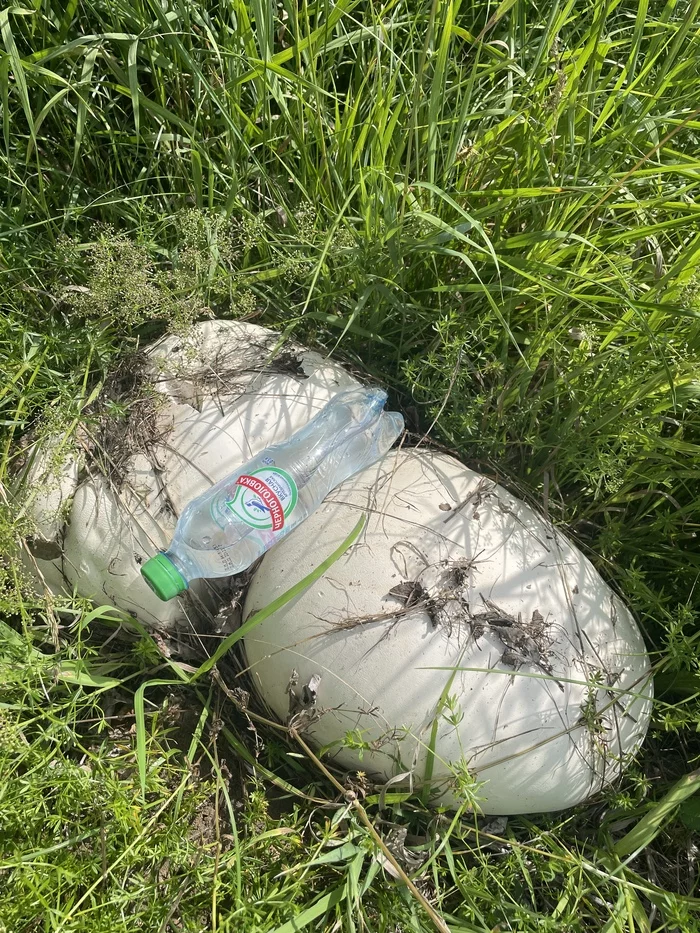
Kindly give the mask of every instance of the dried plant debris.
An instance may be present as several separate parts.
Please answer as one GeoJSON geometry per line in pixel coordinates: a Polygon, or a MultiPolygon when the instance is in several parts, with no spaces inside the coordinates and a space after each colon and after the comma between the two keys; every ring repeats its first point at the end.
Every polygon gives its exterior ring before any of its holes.
{"type": "MultiPolygon", "coordinates": [[[[188,386],[187,398],[181,397],[172,375],[153,373],[154,361],[157,369],[159,359],[152,360],[142,351],[126,355],[107,379],[98,399],[91,407],[89,423],[81,430],[81,438],[88,457],[88,466],[96,467],[120,489],[126,481],[129,460],[136,453],[142,453],[148,458],[156,472],[161,468],[156,456],[156,449],[165,442],[173,426],[158,415],[167,398],[153,384],[166,379],[172,398],[186,402],[199,410],[207,398],[218,400],[242,395],[250,389],[251,375],[289,375],[303,381],[309,375],[304,371],[302,349],[294,345],[275,350],[279,338],[272,333],[269,338],[256,341],[244,353],[237,345],[233,350],[222,345],[212,357],[198,354],[195,342],[192,346],[193,359],[184,354],[181,365],[176,367],[175,380],[184,380],[188,386]]],[[[189,346],[184,338],[172,351],[179,353],[189,346]]]]}
{"type": "Polygon", "coordinates": [[[385,599],[392,598],[400,603],[401,607],[363,616],[351,617],[333,624],[336,629],[351,629],[372,623],[389,621],[395,623],[410,613],[422,611],[427,613],[434,628],[444,626],[448,635],[452,635],[455,624],[465,625],[470,621],[469,605],[466,598],[469,573],[475,562],[465,559],[442,561],[425,569],[419,576],[425,579],[404,580],[390,589],[385,599]]]}
{"type": "Polygon", "coordinates": [[[308,375],[303,369],[301,351],[297,352],[289,350],[283,350],[278,353],[262,371],[266,373],[287,374],[302,379],[307,379],[308,375]]]}
{"type": "Polygon", "coordinates": [[[302,732],[319,719],[319,713],[316,708],[318,693],[322,678],[319,674],[313,674],[305,684],[299,686],[299,675],[297,670],[293,668],[286,689],[289,700],[289,704],[287,720],[287,726],[302,732]]]}
{"type": "Polygon", "coordinates": [[[484,500],[489,498],[496,488],[497,484],[488,478],[482,478],[475,489],[468,493],[464,499],[451,509],[450,513],[443,521],[445,524],[451,521],[459,514],[469,514],[464,511],[469,506],[473,506],[473,510],[471,514],[471,518],[475,519],[479,518],[478,508],[484,500]]]}
{"type": "MultiPolygon", "coordinates": [[[[492,601],[480,594],[485,611],[471,614],[470,619],[475,640],[488,630],[497,635],[505,649],[500,662],[516,670],[526,664],[533,665],[551,677],[553,672],[547,653],[551,643],[547,633],[547,626],[544,618],[539,610],[534,610],[530,621],[524,621],[520,612],[516,618],[499,607],[492,601]]],[[[564,688],[560,681],[555,681],[563,692],[564,688]]]]}
{"type": "Polygon", "coordinates": [[[251,566],[241,573],[226,579],[225,584],[221,589],[220,595],[221,605],[212,621],[212,633],[220,635],[227,635],[234,631],[241,625],[243,608],[246,593],[255,570],[260,562],[256,561],[251,566]]]}
{"type": "MultiPolygon", "coordinates": [[[[399,601],[401,607],[369,615],[352,617],[333,624],[335,629],[351,629],[373,623],[390,622],[391,626],[382,637],[386,636],[401,619],[416,612],[426,612],[433,628],[442,628],[448,637],[458,636],[467,631],[476,644],[487,633],[496,638],[504,648],[499,662],[517,671],[526,664],[550,676],[554,674],[549,658],[549,652],[552,644],[551,627],[539,609],[534,610],[529,620],[524,620],[520,612],[516,617],[480,593],[479,600],[481,605],[477,608],[470,605],[470,575],[477,561],[464,558],[456,560],[446,560],[425,568],[419,575],[420,579],[405,580],[391,588],[387,596],[399,601]]],[[[564,686],[555,679],[556,684],[563,692],[564,686]]]]}
{"type": "Polygon", "coordinates": [[[427,599],[427,594],[421,583],[417,581],[406,581],[395,586],[389,591],[389,595],[401,601],[406,609],[418,603],[423,602],[427,599]]]}
{"type": "MultiPolygon", "coordinates": [[[[408,829],[404,826],[394,825],[384,837],[384,841],[388,849],[402,868],[409,873],[417,871],[426,860],[426,856],[412,851],[406,847],[408,829]]],[[[393,866],[386,857],[379,853],[377,858],[390,875],[398,879],[400,877],[393,866]]]]}
{"type": "Polygon", "coordinates": [[[156,446],[166,439],[172,426],[162,424],[158,414],[164,400],[155,390],[149,381],[147,370],[148,361],[144,353],[139,352],[124,357],[107,379],[100,395],[88,412],[89,417],[85,425],[79,427],[79,436],[86,455],[88,469],[96,469],[110,480],[120,490],[127,478],[129,461],[135,453],[143,453],[152,460],[156,446]]]}
{"type": "MultiPolygon", "coordinates": [[[[214,354],[198,345],[196,339],[190,341],[184,340],[173,348],[173,353],[181,356],[182,360],[173,367],[173,360],[169,359],[160,379],[168,382],[170,391],[175,397],[179,396],[178,386],[173,380],[181,380],[187,384],[186,398],[181,399],[199,408],[205,398],[242,395],[249,389],[252,376],[287,375],[303,380],[309,378],[303,367],[303,349],[293,343],[278,349],[279,337],[275,333],[251,341],[245,345],[222,343],[214,354]]],[[[156,365],[165,363],[156,357],[156,365]]]]}
{"type": "Polygon", "coordinates": [[[463,842],[471,849],[476,852],[491,852],[501,855],[505,855],[512,851],[512,845],[504,838],[508,824],[508,816],[475,815],[475,826],[463,826],[464,835],[463,842]]]}
{"type": "Polygon", "coordinates": [[[445,560],[425,568],[420,575],[420,579],[404,581],[391,589],[389,595],[400,600],[403,604],[401,612],[419,608],[427,613],[434,628],[444,627],[448,635],[452,635],[456,626],[468,624],[470,616],[467,595],[469,575],[476,562],[465,558],[456,560],[445,560]]]}

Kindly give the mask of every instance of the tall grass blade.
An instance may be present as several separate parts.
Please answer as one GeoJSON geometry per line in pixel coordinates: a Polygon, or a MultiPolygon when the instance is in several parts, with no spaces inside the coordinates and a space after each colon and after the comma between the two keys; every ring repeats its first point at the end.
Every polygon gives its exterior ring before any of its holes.
{"type": "Polygon", "coordinates": [[[638,822],[634,828],[615,844],[614,851],[620,858],[626,858],[632,855],[636,855],[648,846],[677,811],[678,807],[688,798],[700,790],[700,769],[683,776],[659,802],[638,822]]]}

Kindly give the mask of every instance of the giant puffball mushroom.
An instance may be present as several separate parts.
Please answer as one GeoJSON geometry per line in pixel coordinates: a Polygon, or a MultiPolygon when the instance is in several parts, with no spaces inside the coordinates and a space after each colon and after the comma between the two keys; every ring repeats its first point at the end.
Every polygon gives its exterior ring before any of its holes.
{"type": "Polygon", "coordinates": [[[629,610],[582,553],[553,526],[496,483],[470,470],[454,458],[421,450],[396,452],[336,489],[296,531],[266,554],[249,587],[243,617],[265,606],[302,579],[343,542],[364,510],[368,521],[359,539],[319,580],[254,629],[244,640],[251,675],[262,697],[280,719],[288,718],[341,767],[363,770],[382,783],[401,773],[432,802],[457,807],[466,797],[459,782],[481,781],[482,810],[502,814],[558,810],[581,802],[618,776],[642,743],[649,721],[652,691],[649,661],[640,632],[629,610]]]}
{"type": "Polygon", "coordinates": [[[33,553],[27,556],[27,569],[52,591],[75,591],[99,604],[111,604],[158,628],[198,627],[198,614],[204,609],[216,610],[220,581],[197,581],[181,599],[163,603],[148,587],[138,571],[142,562],[169,543],[180,511],[194,498],[266,446],[283,441],[305,424],[339,391],[359,384],[340,365],[295,345],[280,346],[280,335],[255,325],[230,321],[210,321],[195,326],[186,337],[169,335],[147,349],[131,395],[125,398],[126,419],[100,431],[88,422],[73,449],[59,437],[43,442],[29,457],[26,478],[32,486],[28,507],[38,533],[29,542],[33,553]]]}

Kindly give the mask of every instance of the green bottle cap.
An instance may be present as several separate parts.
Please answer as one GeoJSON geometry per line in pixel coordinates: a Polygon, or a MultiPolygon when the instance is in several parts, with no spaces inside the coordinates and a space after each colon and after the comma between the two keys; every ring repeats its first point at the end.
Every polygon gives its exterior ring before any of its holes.
{"type": "Polygon", "coordinates": [[[187,582],[171,561],[162,553],[161,553],[143,563],[140,571],[147,583],[160,599],[166,601],[171,599],[188,588],[187,582]]]}

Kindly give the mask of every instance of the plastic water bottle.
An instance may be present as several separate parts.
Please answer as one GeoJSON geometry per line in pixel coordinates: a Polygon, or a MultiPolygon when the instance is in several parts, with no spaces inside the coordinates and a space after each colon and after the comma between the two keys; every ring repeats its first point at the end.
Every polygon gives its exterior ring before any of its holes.
{"type": "Polygon", "coordinates": [[[187,589],[189,580],[202,577],[211,578],[233,575],[242,571],[313,512],[333,488],[357,472],[372,464],[388,451],[403,429],[403,417],[397,412],[382,412],[387,398],[385,391],[374,388],[363,388],[339,393],[304,427],[284,442],[266,449],[188,504],[181,513],[170,548],[145,562],[141,569],[142,576],[161,599],[168,600],[187,589]]]}

